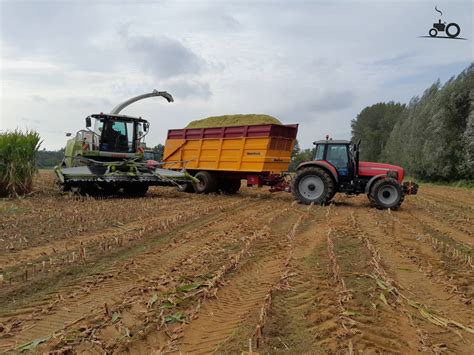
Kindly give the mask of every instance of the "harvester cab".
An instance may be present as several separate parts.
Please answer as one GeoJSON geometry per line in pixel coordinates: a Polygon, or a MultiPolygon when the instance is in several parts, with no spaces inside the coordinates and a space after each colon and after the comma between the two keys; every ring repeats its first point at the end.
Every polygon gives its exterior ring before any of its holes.
{"type": "Polygon", "coordinates": [[[403,182],[404,176],[404,169],[398,166],[382,163],[359,161],[359,153],[360,141],[356,143],[345,140],[332,140],[327,136],[325,140],[315,141],[314,160],[301,163],[297,169],[297,174],[293,182],[292,190],[296,199],[305,204],[321,204],[328,203],[334,196],[338,192],[350,195],[367,194],[370,202],[378,208],[398,209],[403,201],[405,195],[417,193],[418,185],[412,182],[403,182]]]}
{"type": "Polygon", "coordinates": [[[146,146],[144,139],[150,129],[148,121],[140,117],[135,117],[119,114],[121,110],[132,103],[142,99],[157,96],[162,96],[169,102],[173,102],[172,96],[166,92],[155,91],[151,93],[134,97],[118,105],[108,114],[93,114],[86,117],[86,129],[78,131],[74,138],[68,140],[65,151],[65,156],[60,166],[55,168],[59,183],[66,191],[71,190],[90,195],[107,195],[122,192],[129,195],[139,196],[144,195],[150,185],[178,185],[184,182],[193,182],[193,178],[183,170],[175,171],[159,168],[157,162],[143,159],[146,146]]]}

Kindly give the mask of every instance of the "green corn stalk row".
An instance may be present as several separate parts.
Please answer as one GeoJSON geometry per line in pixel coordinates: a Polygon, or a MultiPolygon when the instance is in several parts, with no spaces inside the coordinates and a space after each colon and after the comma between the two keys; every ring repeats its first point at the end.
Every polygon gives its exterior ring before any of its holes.
{"type": "Polygon", "coordinates": [[[15,196],[27,194],[31,191],[34,176],[37,171],[36,164],[36,154],[41,143],[39,134],[34,131],[21,132],[20,130],[0,132],[0,197],[15,196]]]}

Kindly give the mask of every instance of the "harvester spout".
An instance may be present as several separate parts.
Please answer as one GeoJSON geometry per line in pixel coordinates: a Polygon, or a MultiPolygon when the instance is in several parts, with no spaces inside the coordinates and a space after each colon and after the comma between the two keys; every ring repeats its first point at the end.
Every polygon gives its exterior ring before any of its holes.
{"type": "Polygon", "coordinates": [[[121,103],[115,107],[111,110],[110,114],[119,114],[124,108],[137,101],[147,98],[151,97],[160,96],[164,97],[168,102],[173,102],[174,100],[172,96],[172,95],[165,91],[161,91],[153,90],[153,92],[137,96],[129,99],[121,103]]]}

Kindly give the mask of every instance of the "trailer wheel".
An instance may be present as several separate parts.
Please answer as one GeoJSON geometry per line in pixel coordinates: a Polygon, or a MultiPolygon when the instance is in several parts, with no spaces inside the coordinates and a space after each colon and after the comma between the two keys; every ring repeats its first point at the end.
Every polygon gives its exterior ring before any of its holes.
{"type": "Polygon", "coordinates": [[[206,171],[199,171],[195,176],[199,181],[200,182],[196,184],[195,189],[197,193],[201,193],[205,194],[218,191],[217,190],[217,181],[214,175],[206,171]]]}
{"type": "Polygon", "coordinates": [[[228,194],[234,194],[240,189],[241,185],[241,180],[239,179],[224,179],[220,181],[219,182],[219,188],[223,193],[228,194]]]}
{"type": "Polygon", "coordinates": [[[145,196],[148,190],[148,185],[142,184],[132,184],[128,185],[123,188],[125,195],[132,197],[141,197],[145,196]]]}
{"type": "Polygon", "coordinates": [[[193,193],[195,192],[194,185],[193,187],[192,183],[184,183],[180,185],[178,185],[177,190],[180,192],[193,193]]]}
{"type": "Polygon", "coordinates": [[[369,200],[373,200],[375,204],[378,209],[389,209],[398,210],[404,199],[404,193],[402,187],[399,182],[395,179],[391,178],[382,178],[375,182],[372,187],[369,193],[369,200]]]}
{"type": "Polygon", "coordinates": [[[308,205],[312,203],[321,205],[327,203],[335,195],[335,186],[333,181],[329,174],[321,168],[315,167],[307,167],[309,168],[304,168],[298,171],[293,183],[292,189],[295,199],[304,204],[308,205]]]}

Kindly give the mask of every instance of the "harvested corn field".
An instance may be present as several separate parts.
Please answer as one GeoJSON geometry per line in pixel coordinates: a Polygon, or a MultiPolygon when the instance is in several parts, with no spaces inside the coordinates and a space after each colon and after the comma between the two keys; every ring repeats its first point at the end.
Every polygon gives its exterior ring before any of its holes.
{"type": "Polygon", "coordinates": [[[406,200],[399,212],[371,208],[366,197],[337,196],[329,207],[296,205],[289,193],[270,193],[263,189],[243,189],[236,195],[211,195],[182,194],[171,188],[152,188],[145,198],[114,198],[96,199],[58,194],[51,172],[42,172],[36,182],[36,192],[27,198],[0,200],[0,352],[17,351],[71,353],[237,353],[252,350],[259,353],[418,353],[471,353],[474,340],[474,313],[472,301],[474,295],[473,242],[474,194],[472,190],[421,185],[419,194],[406,200]]]}

